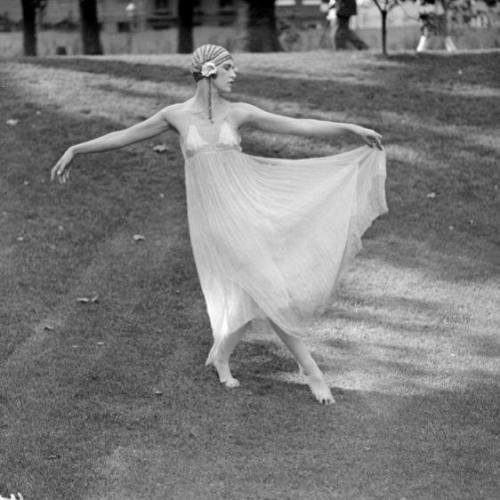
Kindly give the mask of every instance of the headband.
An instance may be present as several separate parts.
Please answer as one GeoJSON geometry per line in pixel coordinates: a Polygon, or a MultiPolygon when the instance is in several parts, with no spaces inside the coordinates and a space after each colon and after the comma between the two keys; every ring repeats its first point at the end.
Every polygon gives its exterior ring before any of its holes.
{"type": "Polygon", "coordinates": [[[227,61],[232,59],[231,54],[224,48],[220,46],[211,44],[206,44],[199,47],[193,52],[192,57],[191,72],[195,75],[195,79],[200,79],[204,77],[209,77],[217,73],[217,67],[227,61]]]}

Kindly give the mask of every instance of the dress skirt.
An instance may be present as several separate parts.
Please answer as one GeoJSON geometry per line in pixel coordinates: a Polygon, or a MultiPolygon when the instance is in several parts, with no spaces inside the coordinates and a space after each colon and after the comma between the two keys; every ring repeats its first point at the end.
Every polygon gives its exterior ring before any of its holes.
{"type": "Polygon", "coordinates": [[[252,319],[268,317],[286,331],[295,335],[303,334],[307,325],[331,304],[336,283],[351,259],[361,248],[361,236],[375,218],[387,211],[385,196],[385,152],[365,146],[333,156],[297,160],[254,157],[233,149],[226,149],[202,151],[186,159],[185,167],[189,230],[196,265],[214,337],[220,340],[252,319]]]}

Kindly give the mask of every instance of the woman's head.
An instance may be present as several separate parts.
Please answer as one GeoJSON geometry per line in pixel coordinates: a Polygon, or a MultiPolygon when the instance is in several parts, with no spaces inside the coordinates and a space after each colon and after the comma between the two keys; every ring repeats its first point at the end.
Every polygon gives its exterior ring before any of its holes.
{"type": "Polygon", "coordinates": [[[220,46],[211,44],[207,44],[199,47],[193,52],[191,70],[194,78],[197,82],[205,78],[209,79],[214,81],[216,87],[221,91],[230,91],[233,82],[236,76],[233,59],[230,53],[224,48],[220,46]]]}
{"type": "Polygon", "coordinates": [[[197,81],[206,76],[203,73],[204,67],[213,65],[216,67],[227,61],[232,60],[231,54],[224,48],[220,46],[211,44],[206,44],[197,48],[192,55],[192,63],[191,70],[196,81],[197,81]]]}

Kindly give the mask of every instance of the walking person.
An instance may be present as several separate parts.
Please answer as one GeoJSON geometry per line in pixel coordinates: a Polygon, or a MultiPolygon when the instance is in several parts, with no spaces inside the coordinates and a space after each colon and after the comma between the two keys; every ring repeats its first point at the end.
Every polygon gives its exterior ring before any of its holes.
{"type": "Polygon", "coordinates": [[[196,83],[195,95],[186,101],[165,107],[150,118],[133,126],[69,147],[52,169],[50,177],[64,183],[69,179],[71,162],[79,155],[116,149],[150,138],[168,130],[178,133],[185,162],[185,177],[190,238],[214,339],[207,363],[216,369],[221,383],[230,388],[240,385],[230,372],[229,357],[253,319],[266,319],[297,360],[316,399],[324,404],[333,402],[333,397],[322,372],[303,343],[304,327],[330,304],[334,288],[342,271],[361,246],[361,236],[374,219],[387,210],[385,199],[385,152],[382,147],[380,134],[357,125],[319,120],[291,118],[271,113],[244,102],[230,102],[223,95],[231,92],[236,74],[233,58],[226,49],[214,45],[202,45],[192,55],[192,74],[196,83]],[[353,133],[368,144],[333,156],[296,160],[255,157],[241,152],[239,130],[245,125],[267,132],[315,137],[333,137],[342,133],[353,133]]]}
{"type": "Polygon", "coordinates": [[[327,17],[330,21],[333,29],[335,20],[336,22],[336,29],[334,37],[335,46],[336,50],[346,50],[353,47],[358,50],[365,50],[369,48],[367,44],[352,30],[349,25],[351,17],[357,15],[357,5],[356,0],[331,0],[329,4],[329,10],[327,17]],[[332,14],[335,9],[335,15],[332,14]]]}
{"type": "Polygon", "coordinates": [[[419,0],[419,15],[421,35],[415,52],[423,52],[427,50],[429,41],[432,36],[442,37],[444,40],[445,49],[450,52],[458,50],[448,32],[447,19],[447,15],[444,0],[419,0]]]}

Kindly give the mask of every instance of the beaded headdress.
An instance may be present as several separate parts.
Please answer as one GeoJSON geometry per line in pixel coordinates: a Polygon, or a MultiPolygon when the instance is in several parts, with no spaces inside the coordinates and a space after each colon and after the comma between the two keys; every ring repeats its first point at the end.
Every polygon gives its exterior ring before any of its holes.
{"type": "Polygon", "coordinates": [[[198,81],[204,78],[208,78],[209,88],[209,118],[211,122],[212,120],[211,83],[212,78],[217,74],[217,67],[229,60],[233,60],[231,54],[224,48],[220,46],[211,44],[206,44],[199,47],[193,52],[192,56],[191,71],[195,80],[198,81]]]}

